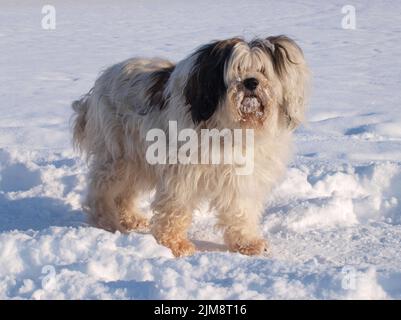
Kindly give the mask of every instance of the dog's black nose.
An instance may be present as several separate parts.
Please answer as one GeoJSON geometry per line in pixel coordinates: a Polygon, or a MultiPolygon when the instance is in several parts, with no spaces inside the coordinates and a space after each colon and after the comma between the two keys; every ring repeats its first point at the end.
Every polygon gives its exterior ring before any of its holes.
{"type": "Polygon", "coordinates": [[[259,81],[255,78],[248,78],[243,81],[245,87],[249,90],[255,90],[257,87],[259,83],[259,81]]]}

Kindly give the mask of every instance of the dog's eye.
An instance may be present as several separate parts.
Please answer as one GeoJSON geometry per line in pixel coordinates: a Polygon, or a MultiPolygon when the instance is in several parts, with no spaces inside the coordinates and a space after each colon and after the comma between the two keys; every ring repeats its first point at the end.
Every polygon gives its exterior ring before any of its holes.
{"type": "Polygon", "coordinates": [[[236,73],[238,76],[239,79],[239,75],[241,74],[241,69],[238,67],[236,71],[236,73]]]}

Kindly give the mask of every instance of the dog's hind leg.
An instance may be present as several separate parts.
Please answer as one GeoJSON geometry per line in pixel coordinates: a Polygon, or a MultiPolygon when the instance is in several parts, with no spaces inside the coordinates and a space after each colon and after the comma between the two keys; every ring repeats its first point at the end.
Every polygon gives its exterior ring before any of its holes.
{"type": "Polygon", "coordinates": [[[116,191],[115,189],[119,182],[119,178],[115,171],[115,165],[111,160],[104,163],[93,163],[90,168],[88,192],[87,198],[84,207],[85,211],[88,213],[89,221],[92,225],[112,232],[117,231],[122,231],[122,227],[120,226],[117,207],[115,204],[114,199],[116,191]]]}
{"type": "Polygon", "coordinates": [[[118,196],[116,197],[115,202],[117,206],[119,214],[119,221],[121,226],[127,231],[140,231],[144,232],[149,230],[149,223],[148,219],[141,214],[136,204],[139,193],[135,188],[137,184],[129,179],[125,181],[125,185],[118,196]]]}
{"type": "Polygon", "coordinates": [[[129,173],[126,162],[127,161],[121,160],[114,161],[110,159],[107,161],[94,163],[91,168],[89,189],[86,204],[86,210],[89,215],[89,222],[95,226],[114,232],[114,231],[127,232],[133,230],[145,230],[148,224],[146,219],[134,209],[134,201],[137,193],[129,184],[129,173]]]}

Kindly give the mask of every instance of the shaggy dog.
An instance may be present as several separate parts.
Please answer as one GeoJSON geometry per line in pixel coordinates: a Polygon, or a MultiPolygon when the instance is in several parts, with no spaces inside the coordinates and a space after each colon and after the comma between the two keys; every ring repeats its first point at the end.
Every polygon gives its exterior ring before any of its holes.
{"type": "Polygon", "coordinates": [[[303,121],[309,73],[301,50],[295,42],[286,36],[273,36],[265,39],[255,39],[250,42],[237,38],[212,42],[202,46],[186,58],[175,65],[168,60],[135,58],[124,61],[105,70],[88,93],[72,105],[75,112],[73,135],[75,145],[88,156],[90,167],[88,193],[84,207],[92,224],[110,231],[128,232],[132,230],[145,230],[149,227],[156,240],[171,249],[175,256],[191,255],[196,249],[187,236],[193,210],[205,199],[217,214],[218,226],[222,228],[225,242],[230,250],[248,255],[262,254],[268,248],[258,226],[269,191],[284,173],[290,153],[293,130],[303,121]],[[214,164],[162,163],[151,164],[147,159],[147,149],[151,143],[147,140],[147,133],[153,129],[164,130],[169,141],[169,123],[175,121],[179,130],[190,128],[200,133],[201,129],[236,130],[251,129],[254,134],[254,146],[233,144],[234,148],[252,148],[253,160],[253,172],[246,175],[236,174],[236,162],[214,164]],[[154,214],[149,224],[136,205],[138,197],[144,192],[154,190],[155,194],[151,207],[154,214]]]}

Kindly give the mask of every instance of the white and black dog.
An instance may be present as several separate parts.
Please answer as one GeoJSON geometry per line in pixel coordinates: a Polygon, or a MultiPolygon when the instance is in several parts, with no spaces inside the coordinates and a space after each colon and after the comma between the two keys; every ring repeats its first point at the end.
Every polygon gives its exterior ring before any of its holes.
{"type": "Polygon", "coordinates": [[[263,254],[267,247],[258,226],[269,191],[284,173],[291,149],[292,131],[303,121],[306,101],[309,74],[302,51],[294,41],[285,36],[274,36],[247,42],[240,38],[212,42],[202,46],[186,58],[176,64],[160,59],[133,58],[115,65],[103,72],[89,93],[73,103],[75,118],[73,131],[75,144],[87,155],[90,161],[89,188],[85,208],[93,225],[112,231],[118,230],[122,232],[147,229],[149,224],[136,205],[137,199],[143,192],[155,190],[155,196],[151,206],[154,213],[150,223],[150,230],[158,242],[170,248],[176,256],[192,254],[196,247],[186,238],[193,211],[201,201],[206,200],[217,214],[218,222],[224,233],[224,239],[230,250],[249,255],[263,254]],[[170,121],[175,122],[179,130],[189,128],[199,132],[203,129],[234,130],[252,129],[254,133],[253,158],[253,173],[246,175],[235,174],[236,163],[206,164],[185,164],[181,163],[151,164],[145,159],[149,143],[146,138],[149,131],[156,128],[165,132],[168,138],[170,121]]]}

